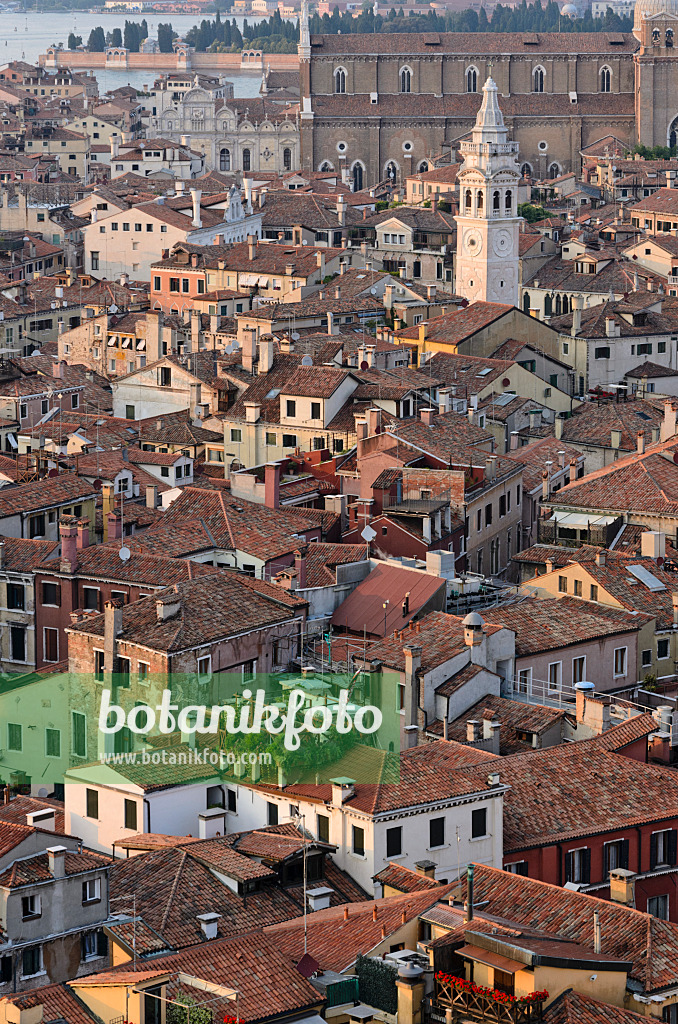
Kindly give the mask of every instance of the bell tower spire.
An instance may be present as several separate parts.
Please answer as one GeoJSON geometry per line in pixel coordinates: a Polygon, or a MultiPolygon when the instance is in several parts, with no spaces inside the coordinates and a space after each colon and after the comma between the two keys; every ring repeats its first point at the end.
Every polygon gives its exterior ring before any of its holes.
{"type": "Polygon", "coordinates": [[[521,219],[517,212],[517,198],[519,177],[518,160],[518,144],[508,140],[508,133],[499,104],[497,84],[489,76],[483,87],[483,97],[469,141],[462,142],[459,147],[463,160],[457,179],[459,183],[459,213],[457,218],[456,292],[471,301],[484,301],[519,304],[519,227],[521,219]]]}

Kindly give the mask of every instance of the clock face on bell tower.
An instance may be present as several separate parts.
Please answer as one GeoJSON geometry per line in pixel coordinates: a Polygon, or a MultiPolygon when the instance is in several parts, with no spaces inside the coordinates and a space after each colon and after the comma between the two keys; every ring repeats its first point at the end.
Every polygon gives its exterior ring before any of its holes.
{"type": "Polygon", "coordinates": [[[455,291],[470,301],[491,301],[519,305],[519,231],[520,219],[517,209],[518,178],[518,144],[510,141],[497,100],[497,85],[489,77],[483,88],[483,98],[470,141],[459,144],[463,163],[458,175],[460,206],[457,218],[458,236],[455,291]]]}

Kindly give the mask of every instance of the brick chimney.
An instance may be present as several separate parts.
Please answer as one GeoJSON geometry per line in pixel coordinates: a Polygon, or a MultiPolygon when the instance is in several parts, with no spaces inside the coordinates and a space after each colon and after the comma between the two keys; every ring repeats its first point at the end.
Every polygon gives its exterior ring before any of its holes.
{"type": "Polygon", "coordinates": [[[123,607],[119,601],[106,601],[104,609],[104,660],[105,670],[108,675],[113,674],[117,648],[117,637],[122,633],[123,617],[123,607]]]}
{"type": "Polygon", "coordinates": [[[89,546],[90,534],[90,527],[89,520],[85,519],[80,519],[77,524],[77,549],[81,550],[89,546]]]}
{"type": "Polygon", "coordinates": [[[122,536],[122,522],[120,514],[116,511],[112,511],[106,514],[107,531],[108,539],[111,540],[119,540],[122,536]]]}
{"type": "Polygon", "coordinates": [[[265,465],[265,505],[267,508],[274,509],[278,508],[280,504],[280,487],[281,463],[270,462],[265,465]]]}
{"type": "Polygon", "coordinates": [[[75,523],[61,520],[59,524],[59,528],[61,543],[61,571],[72,574],[76,571],[77,565],[77,527],[75,523]]]}
{"type": "Polygon", "coordinates": [[[157,508],[158,500],[158,489],[157,485],[146,485],[146,506],[153,509],[157,508]]]}
{"type": "Polygon", "coordinates": [[[420,418],[423,423],[428,426],[432,426],[434,422],[434,418],[436,414],[435,408],[426,408],[420,409],[420,418]]]}
{"type": "Polygon", "coordinates": [[[46,848],[48,859],[48,869],[51,875],[55,878],[60,878],[65,876],[65,855],[68,849],[64,846],[56,846],[46,848]]]}
{"type": "Polygon", "coordinates": [[[306,589],[307,585],[306,564],[307,560],[308,546],[302,546],[299,550],[295,551],[294,556],[295,560],[294,563],[297,576],[297,589],[306,589]]]}
{"type": "Polygon", "coordinates": [[[415,747],[418,743],[419,672],[421,668],[421,658],[422,650],[421,646],[411,644],[406,646],[402,649],[405,656],[405,678],[404,682],[405,688],[404,700],[405,720],[405,735],[404,744],[405,748],[415,747]]]}

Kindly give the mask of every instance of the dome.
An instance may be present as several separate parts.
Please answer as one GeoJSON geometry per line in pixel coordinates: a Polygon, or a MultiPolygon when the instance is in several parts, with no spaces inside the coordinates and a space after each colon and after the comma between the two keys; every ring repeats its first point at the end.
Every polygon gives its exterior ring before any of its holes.
{"type": "Polygon", "coordinates": [[[469,612],[463,620],[462,624],[464,627],[473,629],[482,628],[484,624],[483,618],[476,612],[469,612]]]}
{"type": "Polygon", "coordinates": [[[567,3],[560,10],[561,15],[574,18],[578,17],[578,13],[577,8],[573,5],[575,4],[567,3]]]}
{"type": "Polygon", "coordinates": [[[668,13],[678,17],[678,0],[636,0],[634,11],[634,23],[633,34],[639,39],[642,26],[643,17],[650,17],[657,14],[664,14],[668,13]]]}

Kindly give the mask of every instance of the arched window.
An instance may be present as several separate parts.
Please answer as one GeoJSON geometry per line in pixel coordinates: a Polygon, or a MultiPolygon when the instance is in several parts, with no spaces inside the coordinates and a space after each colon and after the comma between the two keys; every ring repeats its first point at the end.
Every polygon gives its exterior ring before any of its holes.
{"type": "Polygon", "coordinates": [[[493,211],[500,212],[500,193],[498,189],[493,192],[493,211]]]}
{"type": "Polygon", "coordinates": [[[568,296],[564,295],[562,301],[562,311],[564,315],[570,312],[568,296]]]}
{"type": "Polygon", "coordinates": [[[398,169],[394,161],[389,161],[385,168],[385,175],[390,181],[395,182],[398,173],[398,169]]]}
{"type": "Polygon", "coordinates": [[[361,191],[363,187],[364,170],[363,165],[359,162],[355,162],[351,169],[353,185],[353,191],[356,192],[361,191]]]}
{"type": "Polygon", "coordinates": [[[607,93],[611,92],[611,77],[612,73],[610,67],[606,66],[600,70],[600,92],[607,93]]]}
{"type": "Polygon", "coordinates": [[[337,68],[334,73],[335,93],[338,94],[344,94],[346,91],[346,71],[342,68],[337,68]]]}
{"type": "Polygon", "coordinates": [[[675,148],[678,143],[678,117],[673,120],[670,126],[668,131],[667,140],[669,147],[675,148]]]}
{"type": "Polygon", "coordinates": [[[483,194],[482,190],[477,190],[477,209],[478,213],[482,213],[483,209],[483,194]]]}
{"type": "Polygon", "coordinates": [[[467,189],[465,195],[465,209],[470,212],[472,208],[472,191],[469,189],[467,189]]]}
{"type": "Polygon", "coordinates": [[[665,47],[669,48],[673,47],[673,39],[674,35],[673,30],[674,29],[668,28],[665,34],[665,47]]]}
{"type": "Polygon", "coordinates": [[[292,152],[290,148],[284,148],[283,153],[283,164],[284,170],[288,171],[291,170],[292,162],[292,152]]]}
{"type": "Polygon", "coordinates": [[[510,189],[506,189],[505,196],[505,212],[510,214],[512,211],[512,193],[510,189]]]}
{"type": "Polygon", "coordinates": [[[552,295],[546,294],[544,301],[544,316],[551,316],[553,307],[552,299],[552,295]]]}
{"type": "Polygon", "coordinates": [[[219,163],[219,167],[220,171],[231,171],[231,156],[229,148],[223,148],[220,150],[219,163]]]}
{"type": "Polygon", "coordinates": [[[542,93],[544,90],[545,72],[543,67],[539,66],[533,70],[533,92],[542,93]]]}
{"type": "Polygon", "coordinates": [[[247,148],[242,151],[242,167],[243,171],[251,171],[251,151],[247,148]]]}
{"type": "Polygon", "coordinates": [[[400,93],[409,93],[411,90],[411,82],[412,74],[409,67],[403,67],[400,72],[400,93]]]}
{"type": "Polygon", "coordinates": [[[471,66],[466,70],[466,89],[467,93],[477,93],[478,72],[475,67],[471,66]]]}
{"type": "Polygon", "coordinates": [[[424,160],[419,165],[418,169],[418,173],[425,173],[429,170],[428,161],[424,160]]]}
{"type": "Polygon", "coordinates": [[[555,300],[555,312],[556,316],[562,315],[562,300],[560,294],[557,294],[555,300]]]}
{"type": "Polygon", "coordinates": [[[522,177],[527,178],[532,178],[532,167],[528,162],[524,162],[521,166],[520,171],[522,177]]]}
{"type": "Polygon", "coordinates": [[[169,121],[167,123],[167,128],[168,130],[172,130],[172,123],[173,122],[169,121]]]}
{"type": "Polygon", "coordinates": [[[561,173],[561,169],[558,163],[554,162],[549,165],[548,173],[548,177],[553,179],[558,177],[561,173]]]}
{"type": "Polygon", "coordinates": [[[530,295],[526,292],[523,297],[523,311],[528,314],[530,313],[530,295]]]}
{"type": "Polygon", "coordinates": [[[332,164],[328,161],[323,161],[318,169],[322,173],[331,173],[334,169],[332,164]]]}

